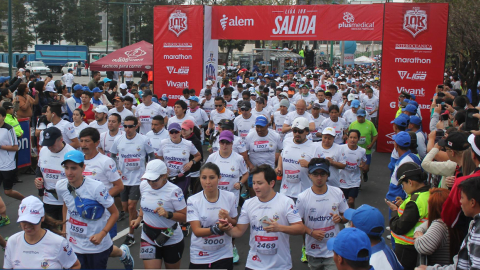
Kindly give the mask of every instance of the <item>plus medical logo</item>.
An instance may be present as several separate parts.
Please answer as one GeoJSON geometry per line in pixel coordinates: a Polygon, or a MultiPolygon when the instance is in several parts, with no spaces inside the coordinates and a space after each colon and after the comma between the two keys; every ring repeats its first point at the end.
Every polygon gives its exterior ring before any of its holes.
{"type": "Polygon", "coordinates": [[[238,18],[236,15],[234,18],[230,19],[224,13],[221,20],[220,18],[220,23],[223,30],[226,30],[227,25],[230,26],[254,26],[254,19],[246,19],[238,18]]]}
{"type": "Polygon", "coordinates": [[[426,11],[422,10],[421,11],[419,7],[415,7],[411,10],[409,10],[404,14],[404,18],[403,29],[412,34],[413,38],[414,38],[420,33],[426,30],[427,30],[427,15],[426,11]]]}
{"type": "Polygon", "coordinates": [[[369,23],[367,22],[359,22],[355,23],[355,18],[353,14],[349,12],[344,12],[343,15],[343,20],[345,21],[338,24],[338,29],[345,28],[349,28],[352,30],[374,30],[374,22],[369,23]]]}

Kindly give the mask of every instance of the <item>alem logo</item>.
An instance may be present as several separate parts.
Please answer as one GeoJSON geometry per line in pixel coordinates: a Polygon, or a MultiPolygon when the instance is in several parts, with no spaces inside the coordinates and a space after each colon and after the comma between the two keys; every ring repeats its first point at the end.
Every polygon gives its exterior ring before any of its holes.
{"type": "Polygon", "coordinates": [[[169,74],[188,75],[189,73],[189,67],[187,66],[182,66],[179,68],[178,69],[173,66],[166,66],[167,70],[168,70],[169,74]]]}
{"type": "Polygon", "coordinates": [[[343,28],[349,28],[352,30],[374,30],[374,22],[370,23],[367,22],[355,23],[355,18],[352,13],[348,12],[344,12],[343,20],[345,21],[338,24],[338,29],[343,28]]]}
{"type": "Polygon", "coordinates": [[[426,11],[422,10],[421,11],[419,7],[415,7],[411,10],[409,10],[405,12],[404,18],[403,29],[410,33],[411,33],[414,38],[420,33],[426,30],[427,30],[427,15],[426,11]]]}
{"type": "Polygon", "coordinates": [[[177,38],[182,33],[188,29],[187,21],[187,17],[185,13],[184,13],[180,10],[176,10],[170,14],[169,19],[169,30],[176,34],[177,38]]]}
{"type": "Polygon", "coordinates": [[[220,18],[220,23],[223,30],[226,30],[227,25],[230,26],[254,26],[254,19],[243,19],[239,18],[236,16],[232,19],[230,19],[224,14],[222,18],[221,20],[220,18]]]}
{"type": "Polygon", "coordinates": [[[404,80],[404,79],[416,81],[425,81],[426,79],[427,74],[426,71],[418,71],[412,74],[411,76],[410,73],[407,71],[398,71],[398,73],[401,79],[404,80]]]}

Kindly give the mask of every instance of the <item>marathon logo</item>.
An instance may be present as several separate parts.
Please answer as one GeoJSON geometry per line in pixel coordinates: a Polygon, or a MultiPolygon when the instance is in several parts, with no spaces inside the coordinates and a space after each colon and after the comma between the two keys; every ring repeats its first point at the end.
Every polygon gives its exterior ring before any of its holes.
{"type": "Polygon", "coordinates": [[[300,163],[296,160],[284,158],[281,160],[285,163],[290,163],[299,165],[298,164],[300,163]]]}
{"type": "Polygon", "coordinates": [[[320,221],[328,221],[332,220],[332,216],[320,216],[316,217],[308,216],[308,220],[311,221],[315,222],[320,221]]]}
{"type": "Polygon", "coordinates": [[[165,60],[192,60],[192,55],[188,55],[178,54],[176,55],[164,55],[163,58],[165,60]]]}
{"type": "Polygon", "coordinates": [[[142,154],[120,154],[120,157],[123,158],[138,158],[142,157],[142,154]]]}

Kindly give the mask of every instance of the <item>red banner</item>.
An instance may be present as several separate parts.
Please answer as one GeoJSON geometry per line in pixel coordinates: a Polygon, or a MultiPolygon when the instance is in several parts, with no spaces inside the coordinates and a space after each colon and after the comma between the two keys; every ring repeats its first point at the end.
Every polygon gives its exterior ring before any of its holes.
{"type": "Polygon", "coordinates": [[[176,6],[155,6],[154,12],[154,93],[161,97],[162,94],[167,94],[168,99],[171,106],[182,94],[183,88],[195,89],[198,93],[202,87],[203,55],[203,6],[197,6],[180,5],[176,6]]]}
{"type": "Polygon", "coordinates": [[[444,71],[446,44],[448,20],[448,4],[414,4],[386,3],[385,8],[384,33],[382,55],[381,89],[379,115],[379,135],[377,147],[378,152],[391,152],[393,148],[393,133],[391,121],[395,118],[398,107],[398,96],[403,91],[414,94],[421,110],[423,130],[429,132],[430,106],[430,100],[434,95],[436,85],[442,84],[444,71]]]}
{"type": "Polygon", "coordinates": [[[350,40],[363,41],[382,40],[383,20],[383,5],[309,5],[287,6],[214,6],[212,12],[212,39],[249,40],[350,40]]]}

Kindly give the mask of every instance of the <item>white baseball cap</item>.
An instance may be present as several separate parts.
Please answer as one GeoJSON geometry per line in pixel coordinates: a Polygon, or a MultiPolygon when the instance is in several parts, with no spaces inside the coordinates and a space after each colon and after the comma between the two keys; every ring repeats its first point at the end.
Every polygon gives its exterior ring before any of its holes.
{"type": "Polygon", "coordinates": [[[335,137],[336,136],[336,132],[335,129],[332,128],[332,127],[328,127],[324,129],[322,133],[324,135],[330,135],[335,137]]]}
{"type": "Polygon", "coordinates": [[[307,119],[303,117],[298,117],[293,121],[292,125],[292,129],[295,128],[301,129],[301,130],[305,129],[309,127],[309,123],[307,119]]]}
{"type": "Polygon", "coordinates": [[[52,87],[48,85],[46,86],[45,87],[45,92],[51,92],[55,93],[56,92],[53,87],[52,87]]]}
{"type": "Polygon", "coordinates": [[[347,97],[348,101],[353,101],[355,98],[355,94],[351,93],[350,94],[349,93],[347,97]]]}
{"type": "Polygon", "coordinates": [[[206,85],[208,86],[213,85],[213,82],[211,80],[207,80],[206,85]]]}
{"type": "Polygon", "coordinates": [[[152,180],[156,180],[162,175],[167,174],[167,168],[165,164],[162,160],[158,159],[156,159],[151,161],[147,164],[145,172],[141,178],[142,179],[152,180]]]}
{"type": "Polygon", "coordinates": [[[238,83],[242,84],[243,83],[243,79],[240,79],[239,78],[238,83]]]}
{"type": "Polygon", "coordinates": [[[104,113],[108,114],[108,108],[104,105],[100,105],[94,109],[92,110],[95,112],[100,113],[104,113]]]}
{"type": "Polygon", "coordinates": [[[123,83],[121,85],[120,83],[120,87],[119,85],[120,89],[127,89],[127,87],[128,89],[127,84],[123,83]]]}
{"type": "Polygon", "coordinates": [[[42,201],[36,197],[32,196],[28,196],[22,200],[19,206],[18,213],[18,217],[17,222],[28,222],[34,224],[38,224],[41,220],[43,216],[44,218],[45,213],[44,209],[44,205],[42,201]]]}

